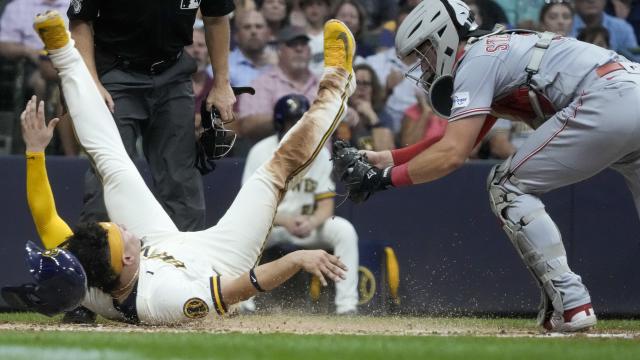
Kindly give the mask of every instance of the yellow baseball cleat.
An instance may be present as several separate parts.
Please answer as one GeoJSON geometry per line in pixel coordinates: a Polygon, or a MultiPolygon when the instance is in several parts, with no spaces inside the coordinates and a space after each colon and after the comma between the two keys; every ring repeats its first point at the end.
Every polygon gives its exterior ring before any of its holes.
{"type": "Polygon", "coordinates": [[[69,43],[70,39],[64,20],[58,12],[54,10],[50,10],[42,14],[37,14],[34,21],[34,28],[45,45],[45,50],[54,50],[62,48],[69,43]]]}
{"type": "Polygon", "coordinates": [[[345,69],[348,73],[352,73],[353,60],[356,46],[354,38],[351,32],[344,23],[335,19],[333,19],[326,22],[324,26],[324,67],[339,67],[345,69]]]}

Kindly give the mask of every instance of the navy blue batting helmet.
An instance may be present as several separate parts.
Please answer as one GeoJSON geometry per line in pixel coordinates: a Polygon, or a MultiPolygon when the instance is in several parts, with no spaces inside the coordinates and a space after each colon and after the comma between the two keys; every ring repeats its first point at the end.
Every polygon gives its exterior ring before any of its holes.
{"type": "Polygon", "coordinates": [[[282,97],[277,101],[274,107],[274,114],[273,119],[274,123],[274,127],[279,134],[282,131],[286,122],[290,122],[294,123],[298,121],[309,108],[310,106],[309,102],[305,96],[298,94],[290,94],[282,97]]]}
{"type": "Polygon", "coordinates": [[[1,293],[4,300],[12,307],[17,309],[37,311],[49,316],[76,308],[83,300],[87,291],[87,278],[85,272],[78,259],[67,250],[59,248],[44,250],[29,240],[26,246],[26,261],[30,272],[36,283],[29,283],[19,286],[3,287],[1,293]]]}

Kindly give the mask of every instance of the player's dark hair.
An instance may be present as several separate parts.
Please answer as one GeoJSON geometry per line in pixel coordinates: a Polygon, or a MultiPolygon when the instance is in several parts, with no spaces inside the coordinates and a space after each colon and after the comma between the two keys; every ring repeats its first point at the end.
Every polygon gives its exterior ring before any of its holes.
{"type": "Polygon", "coordinates": [[[370,99],[372,107],[374,111],[379,112],[383,110],[384,106],[384,91],[381,85],[377,75],[373,68],[369,65],[365,63],[361,63],[353,67],[354,73],[361,70],[367,71],[370,75],[371,79],[371,92],[372,98],[370,99]]]}
{"type": "Polygon", "coordinates": [[[603,26],[598,25],[596,26],[588,26],[581,30],[577,37],[578,40],[593,44],[598,36],[602,36],[607,44],[607,48],[610,47],[610,32],[603,26]]]}
{"type": "Polygon", "coordinates": [[[100,289],[107,293],[116,288],[118,276],[111,267],[110,254],[107,231],[96,222],[78,224],[73,235],[68,238],[66,242],[66,248],[76,256],[82,265],[87,276],[87,283],[89,287],[95,287],[100,289]]]}
{"type": "Polygon", "coordinates": [[[368,26],[367,9],[357,0],[344,0],[342,1],[336,2],[333,10],[331,13],[331,18],[337,18],[338,13],[344,5],[348,4],[354,7],[358,13],[359,24],[359,28],[357,32],[353,32],[354,38],[359,39],[366,34],[368,26]]]}
{"type": "Polygon", "coordinates": [[[569,1],[552,1],[550,2],[546,2],[541,8],[539,15],[539,23],[543,25],[544,19],[544,18],[551,8],[556,5],[564,6],[569,9],[572,17],[575,13],[574,9],[572,5],[569,1]]]}

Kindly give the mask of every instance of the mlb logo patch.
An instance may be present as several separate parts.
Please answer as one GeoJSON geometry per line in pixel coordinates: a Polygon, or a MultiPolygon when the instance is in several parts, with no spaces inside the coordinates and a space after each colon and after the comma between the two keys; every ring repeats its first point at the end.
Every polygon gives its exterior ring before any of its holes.
{"type": "Polygon", "coordinates": [[[202,0],[181,0],[181,8],[182,10],[197,9],[199,8],[201,1],[202,0]]]}
{"type": "Polygon", "coordinates": [[[70,5],[73,9],[74,14],[79,14],[82,8],[82,0],[72,0],[70,5]]]}

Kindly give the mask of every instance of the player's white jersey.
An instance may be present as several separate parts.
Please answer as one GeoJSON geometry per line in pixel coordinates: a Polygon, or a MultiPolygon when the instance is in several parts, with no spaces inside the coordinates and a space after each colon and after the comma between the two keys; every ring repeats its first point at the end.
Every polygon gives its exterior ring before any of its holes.
{"type": "MultiPolygon", "coordinates": [[[[525,92],[518,96],[512,96],[515,89],[525,83],[527,75],[525,70],[530,61],[534,47],[539,38],[534,34],[503,34],[485,38],[472,45],[459,62],[454,74],[453,102],[450,121],[477,115],[488,114],[512,120],[530,122],[532,114],[521,110],[529,104],[525,92]],[[509,109],[501,112],[495,101],[509,96],[506,102],[514,105],[509,109]]],[[[544,55],[538,74],[533,76],[532,83],[543,93],[555,110],[563,109],[588,85],[597,78],[594,69],[609,62],[628,60],[612,51],[572,39],[558,36],[551,43],[544,55]]]]}
{"type": "MultiPolygon", "coordinates": [[[[278,213],[290,215],[310,215],[314,213],[316,201],[335,196],[335,185],[331,178],[332,167],[329,152],[326,148],[322,148],[316,159],[302,179],[299,183],[290,185],[282,201],[277,209],[278,213]]],[[[255,171],[272,157],[278,146],[279,141],[277,135],[273,135],[260,141],[253,146],[246,159],[242,182],[244,184],[255,171]]]]}
{"type": "Polygon", "coordinates": [[[227,309],[219,309],[222,307],[218,273],[203,259],[198,259],[202,254],[191,244],[187,244],[185,233],[174,233],[169,236],[161,236],[154,239],[155,246],[144,246],[141,251],[139,275],[135,296],[135,314],[137,318],[127,319],[123,312],[127,313],[122,307],[118,311],[111,296],[95,288],[91,288],[82,305],[97,313],[112,320],[131,321],[138,320],[143,323],[150,324],[176,323],[205,317],[210,313],[224,313],[227,309]]]}

